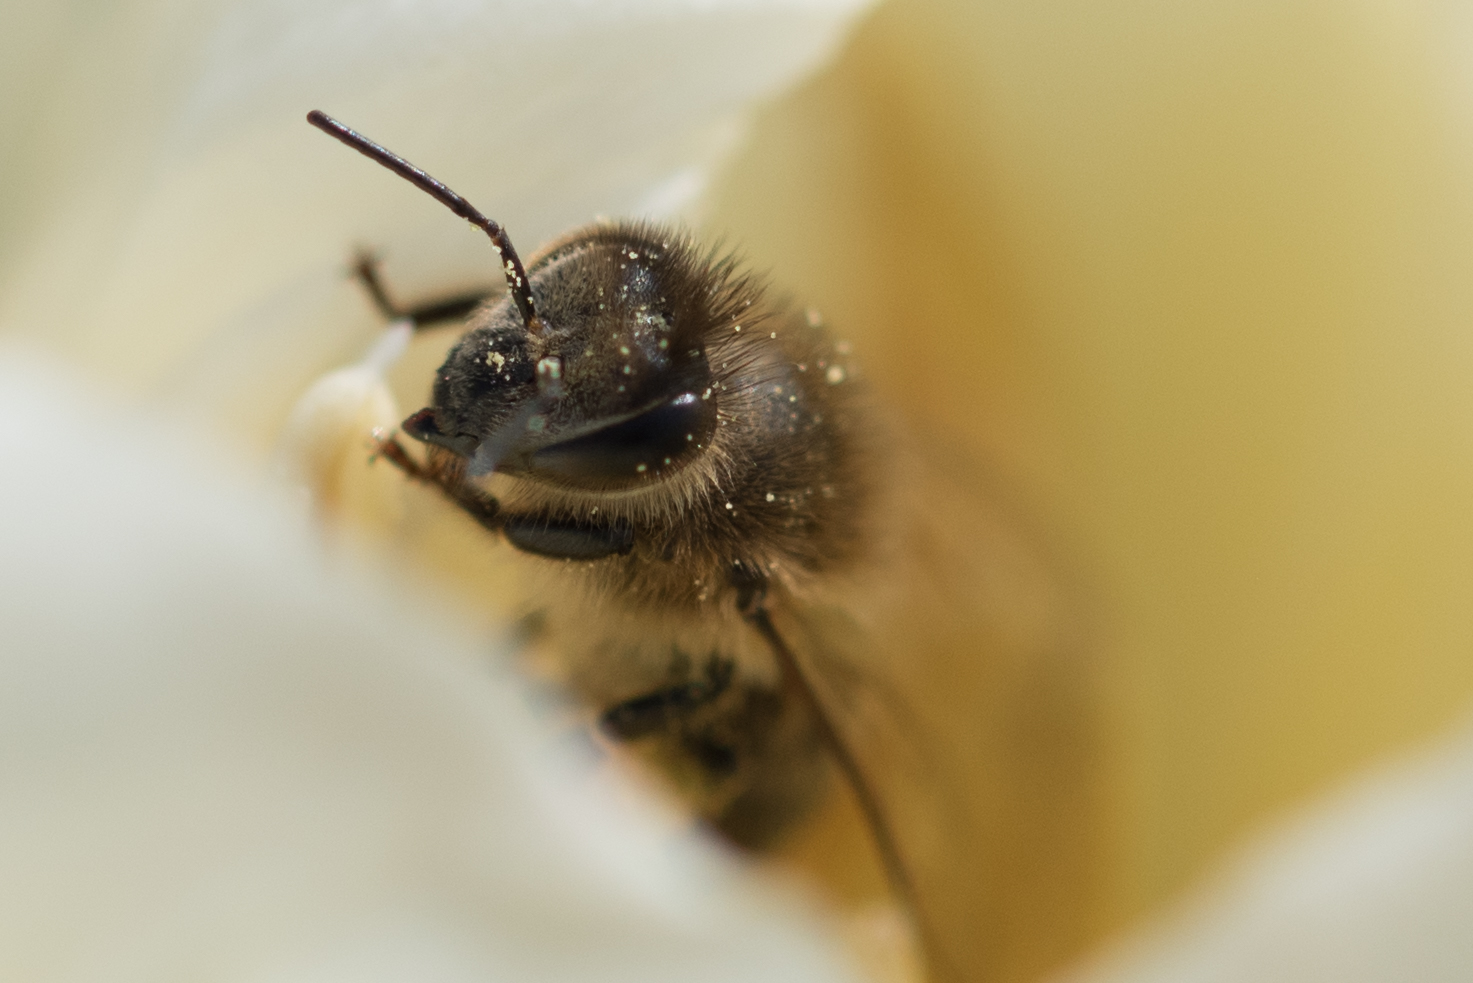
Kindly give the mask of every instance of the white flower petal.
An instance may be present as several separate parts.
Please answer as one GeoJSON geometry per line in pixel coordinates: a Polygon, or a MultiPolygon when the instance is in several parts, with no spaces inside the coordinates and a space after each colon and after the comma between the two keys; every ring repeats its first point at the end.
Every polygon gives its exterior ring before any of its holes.
{"type": "Polygon", "coordinates": [[[1435,750],[1364,779],[1251,850],[1175,915],[1070,980],[1074,983],[1297,983],[1327,979],[1342,983],[1465,983],[1473,974],[1473,730],[1454,735],[1435,750]]]}
{"type": "Polygon", "coordinates": [[[218,457],[185,436],[51,377],[44,365],[0,357],[0,456],[26,464],[0,475],[0,622],[6,629],[0,657],[0,979],[48,981],[209,980],[709,980],[838,981],[847,978],[801,908],[749,881],[724,858],[671,828],[649,805],[598,782],[583,757],[561,750],[509,674],[489,669],[484,646],[433,620],[434,600],[330,571],[249,481],[223,482],[218,457]]]}
{"type": "MultiPolygon", "coordinates": [[[[295,395],[326,367],[351,361],[379,326],[343,273],[352,248],[382,250],[390,285],[407,297],[496,281],[486,241],[421,193],[306,126],[304,112],[321,107],[426,168],[504,224],[523,251],[598,214],[678,213],[735,138],[752,103],[780,91],[828,54],[862,0],[651,0],[609,3],[562,0],[297,3],[223,0],[210,4],[119,4],[70,15],[28,16],[16,26],[61,65],[35,90],[37,103],[6,105],[32,139],[0,206],[17,224],[0,265],[0,331],[45,342],[132,390],[181,396],[228,424],[242,441],[264,450],[295,395]]],[[[52,61],[36,58],[27,70],[42,73],[52,61]]]]}

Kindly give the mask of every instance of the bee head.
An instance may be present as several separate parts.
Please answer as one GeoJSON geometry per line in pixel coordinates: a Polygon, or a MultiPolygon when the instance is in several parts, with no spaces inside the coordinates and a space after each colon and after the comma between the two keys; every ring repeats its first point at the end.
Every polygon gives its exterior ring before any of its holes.
{"type": "Polygon", "coordinates": [[[511,297],[479,313],[437,373],[432,405],[404,421],[409,435],[469,458],[471,474],[497,470],[579,489],[635,488],[685,464],[705,448],[717,423],[715,394],[702,340],[711,313],[702,266],[687,243],[637,225],[596,226],[571,235],[543,252],[529,267],[528,275],[536,316],[529,324],[511,297]]]}
{"type": "Polygon", "coordinates": [[[730,314],[719,300],[731,298],[730,265],[704,263],[688,243],[640,225],[595,225],[551,245],[526,270],[505,231],[456,193],[409,162],[321,112],[312,111],[308,122],[415,184],[489,236],[508,284],[507,299],[478,313],[437,374],[432,404],[403,421],[408,435],[466,458],[471,476],[499,470],[574,488],[613,489],[637,486],[689,461],[705,447],[717,423],[714,389],[702,342],[712,322],[730,314]]]}

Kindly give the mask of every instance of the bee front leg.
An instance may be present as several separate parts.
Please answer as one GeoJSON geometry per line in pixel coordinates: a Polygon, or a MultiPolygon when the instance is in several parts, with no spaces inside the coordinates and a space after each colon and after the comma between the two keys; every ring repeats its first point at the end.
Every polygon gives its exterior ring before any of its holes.
{"type": "Polygon", "coordinates": [[[373,458],[382,457],[398,468],[409,478],[436,486],[464,511],[490,531],[499,532],[503,530],[504,520],[499,502],[493,497],[484,494],[465,484],[458,468],[438,464],[433,458],[429,464],[421,464],[408,453],[395,435],[378,436],[373,458]]]}
{"type": "Polygon", "coordinates": [[[633,548],[633,532],[627,523],[596,524],[561,522],[533,516],[507,515],[494,497],[484,494],[464,481],[463,467],[432,456],[429,464],[422,464],[407,452],[396,436],[378,437],[374,456],[386,459],[411,479],[434,485],[486,529],[503,534],[511,545],[524,552],[556,559],[589,560],[628,553],[633,548]]]}
{"type": "Polygon", "coordinates": [[[378,273],[379,257],[366,250],[357,253],[352,266],[353,275],[363,287],[377,309],[390,321],[409,319],[417,330],[445,321],[461,321],[490,297],[497,293],[492,289],[464,293],[408,307],[401,306],[390,297],[378,273]]]}
{"type": "Polygon", "coordinates": [[[510,544],[524,552],[553,559],[578,560],[593,560],[629,553],[634,544],[633,529],[626,523],[593,524],[552,520],[531,516],[504,516],[501,528],[510,544]]]}

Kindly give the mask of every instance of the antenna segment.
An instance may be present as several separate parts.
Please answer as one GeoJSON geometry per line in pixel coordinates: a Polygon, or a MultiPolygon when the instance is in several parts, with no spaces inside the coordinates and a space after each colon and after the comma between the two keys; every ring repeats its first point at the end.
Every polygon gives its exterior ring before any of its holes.
{"type": "Polygon", "coordinates": [[[544,326],[536,313],[533,298],[524,267],[508,236],[499,224],[485,216],[462,197],[428,174],[392,152],[320,111],[314,109],[306,117],[310,124],[398,174],[438,200],[456,214],[486,232],[502,261],[502,265],[511,296],[529,333],[540,333],[544,326]]]}

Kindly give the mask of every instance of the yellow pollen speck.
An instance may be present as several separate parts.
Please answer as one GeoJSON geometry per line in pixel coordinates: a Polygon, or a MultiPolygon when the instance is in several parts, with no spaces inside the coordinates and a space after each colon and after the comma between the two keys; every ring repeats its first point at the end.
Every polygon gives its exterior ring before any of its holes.
{"type": "Polygon", "coordinates": [[[775,339],[778,337],[777,336],[776,332],[773,332],[769,334],[771,339],[775,339]]]}
{"type": "Polygon", "coordinates": [[[768,492],[765,497],[767,502],[771,502],[775,501],[776,497],[774,493],[768,492]]]}
{"type": "Polygon", "coordinates": [[[841,366],[835,365],[829,367],[826,373],[826,381],[830,384],[838,384],[844,381],[846,375],[844,370],[841,366]]]}
{"type": "Polygon", "coordinates": [[[628,346],[620,346],[620,353],[626,356],[630,354],[630,350],[628,346]]]}
{"type": "Polygon", "coordinates": [[[492,351],[487,354],[487,364],[493,366],[497,371],[501,371],[504,367],[507,360],[500,352],[492,351]]]}

